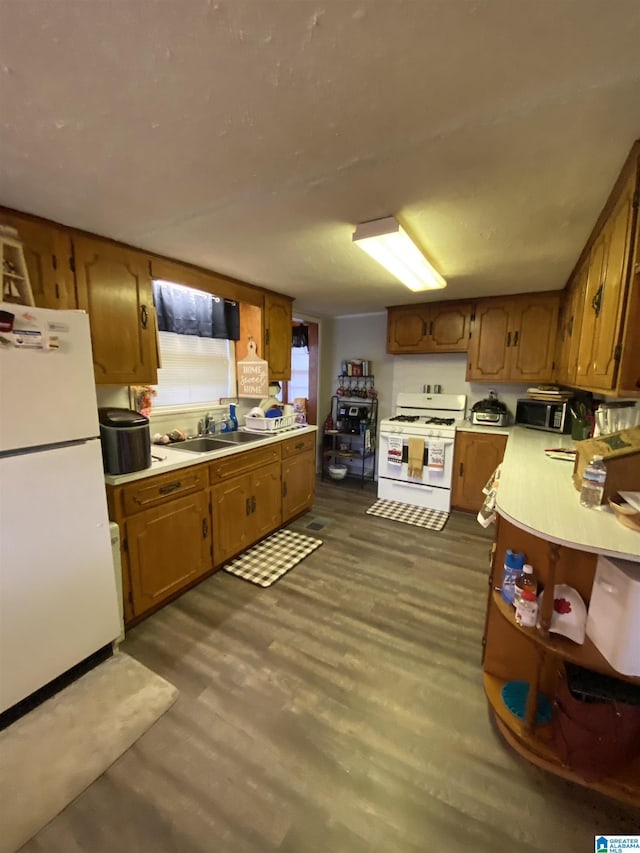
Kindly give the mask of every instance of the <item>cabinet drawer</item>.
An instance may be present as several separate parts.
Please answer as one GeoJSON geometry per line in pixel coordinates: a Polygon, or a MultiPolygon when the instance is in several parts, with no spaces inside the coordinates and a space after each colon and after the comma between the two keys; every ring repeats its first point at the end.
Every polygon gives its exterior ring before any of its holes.
{"type": "Polygon", "coordinates": [[[202,465],[178,470],[174,472],[150,477],[125,487],[123,497],[125,515],[130,515],[178,496],[182,496],[203,488],[207,485],[207,477],[206,466],[202,465]]]}
{"type": "Polygon", "coordinates": [[[274,443],[262,448],[234,454],[220,459],[210,464],[209,468],[211,485],[229,477],[250,471],[254,469],[281,460],[280,444],[274,443]]]}
{"type": "Polygon", "coordinates": [[[286,459],[299,453],[315,449],[315,433],[306,433],[306,434],[285,440],[281,444],[282,458],[286,459]]]}

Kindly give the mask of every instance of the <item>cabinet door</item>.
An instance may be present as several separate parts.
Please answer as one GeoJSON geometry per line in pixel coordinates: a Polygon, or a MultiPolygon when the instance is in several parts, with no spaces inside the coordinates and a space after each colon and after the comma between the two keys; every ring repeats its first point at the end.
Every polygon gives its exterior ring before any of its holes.
{"type": "Polygon", "coordinates": [[[459,303],[440,306],[436,303],[430,306],[430,314],[428,330],[429,352],[466,352],[469,347],[470,327],[473,308],[472,303],[459,303]]]}
{"type": "Polygon", "coordinates": [[[315,492],[315,454],[311,452],[305,452],[284,460],[282,464],[282,485],[283,501],[282,513],[283,523],[309,509],[313,504],[315,492]]]}
{"type": "Polygon", "coordinates": [[[281,465],[277,463],[270,466],[260,469],[253,474],[252,482],[251,509],[252,507],[251,528],[252,542],[262,538],[280,526],[282,519],[282,492],[281,465]]]}
{"type": "Polygon", "coordinates": [[[618,391],[621,396],[634,397],[640,396],[640,336],[637,332],[640,328],[640,215],[636,221],[635,254],[625,320],[625,329],[619,370],[618,391]]]}
{"type": "Polygon", "coordinates": [[[161,603],[211,568],[211,537],[208,496],[206,490],[195,494],[169,501],[162,505],[143,512],[127,520],[126,527],[134,615],[138,616],[161,603]]]}
{"type": "Polygon", "coordinates": [[[96,384],[155,384],[157,380],[156,334],[150,276],[146,255],[108,243],[78,236],[73,240],[79,306],[88,312],[90,321],[96,384]]]}
{"type": "Polygon", "coordinates": [[[510,311],[511,305],[509,301],[481,301],[477,303],[472,327],[466,375],[467,381],[480,380],[506,381],[509,373],[507,338],[510,330],[511,320],[510,311]]]}
{"type": "Polygon", "coordinates": [[[507,439],[506,435],[468,432],[456,432],[452,493],[452,507],[477,512],[483,504],[485,497],[482,491],[495,469],[502,460],[507,439]]]}
{"type": "Polygon", "coordinates": [[[388,308],[387,331],[387,352],[393,354],[449,352],[462,352],[468,350],[472,308],[472,304],[462,302],[394,307],[388,308]]]}
{"type": "Polygon", "coordinates": [[[77,308],[74,279],[71,267],[71,243],[69,235],[64,229],[11,214],[0,213],[0,222],[11,226],[17,229],[19,238],[23,243],[23,250],[35,303],[39,307],[59,309],[77,308]]]}
{"type": "Polygon", "coordinates": [[[576,376],[582,319],[588,272],[588,263],[584,262],[577,271],[568,286],[563,296],[559,324],[559,336],[556,379],[560,383],[570,385],[576,384],[576,376]]]}
{"type": "Polygon", "coordinates": [[[617,367],[616,351],[621,339],[627,274],[630,251],[633,194],[636,176],[628,185],[592,249],[578,365],[578,377],[580,384],[596,389],[608,390],[615,387],[617,367]]]}
{"type": "Polygon", "coordinates": [[[387,352],[391,354],[422,353],[426,351],[426,339],[428,331],[428,319],[424,310],[419,306],[395,307],[388,309],[387,326],[387,352]]]}
{"type": "Polygon", "coordinates": [[[557,323],[559,304],[559,295],[541,296],[530,294],[513,302],[511,311],[512,323],[508,336],[509,364],[508,378],[513,381],[549,381],[553,378],[557,323]]]}
{"type": "Polygon", "coordinates": [[[287,380],[291,379],[292,309],[291,299],[274,294],[266,293],[264,303],[264,325],[265,357],[269,364],[269,376],[271,380],[287,380]]]}
{"type": "Polygon", "coordinates": [[[249,546],[253,540],[251,516],[252,506],[252,474],[246,474],[228,479],[212,487],[213,540],[214,565],[219,566],[249,546]]]}

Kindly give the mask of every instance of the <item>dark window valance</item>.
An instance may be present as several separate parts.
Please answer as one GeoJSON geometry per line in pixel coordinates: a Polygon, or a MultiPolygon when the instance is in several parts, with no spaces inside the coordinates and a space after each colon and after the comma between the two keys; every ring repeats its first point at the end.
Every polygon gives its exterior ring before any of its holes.
{"type": "Polygon", "coordinates": [[[153,281],[154,304],[156,308],[159,330],[195,336],[233,340],[239,340],[239,307],[238,303],[215,296],[190,288],[166,282],[153,281]]]}
{"type": "Polygon", "coordinates": [[[299,325],[292,327],[292,347],[297,348],[306,347],[308,350],[308,326],[300,323],[299,325]]]}

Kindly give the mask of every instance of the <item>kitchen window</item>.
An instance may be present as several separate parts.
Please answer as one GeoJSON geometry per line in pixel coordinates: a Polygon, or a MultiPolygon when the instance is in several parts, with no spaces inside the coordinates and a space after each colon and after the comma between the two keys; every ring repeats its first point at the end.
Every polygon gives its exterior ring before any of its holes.
{"type": "Polygon", "coordinates": [[[155,387],[154,407],[181,406],[199,404],[217,404],[221,397],[236,396],[235,343],[227,340],[199,337],[168,332],[159,332],[160,358],[162,366],[158,368],[158,383],[155,387]]]}
{"type": "Polygon", "coordinates": [[[235,342],[229,338],[238,338],[239,314],[237,303],[171,282],[155,280],[153,284],[154,300],[160,330],[158,334],[160,361],[155,398],[155,407],[168,407],[217,404],[221,397],[236,396],[235,342]]]}

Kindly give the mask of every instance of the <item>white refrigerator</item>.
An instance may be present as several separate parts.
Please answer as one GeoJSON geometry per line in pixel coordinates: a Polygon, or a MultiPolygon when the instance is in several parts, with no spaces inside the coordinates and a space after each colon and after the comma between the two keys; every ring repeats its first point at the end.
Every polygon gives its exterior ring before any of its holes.
{"type": "Polygon", "coordinates": [[[6,710],[119,637],[120,627],[104,480],[88,318],[84,312],[51,310],[0,303],[0,712],[6,710]]]}

